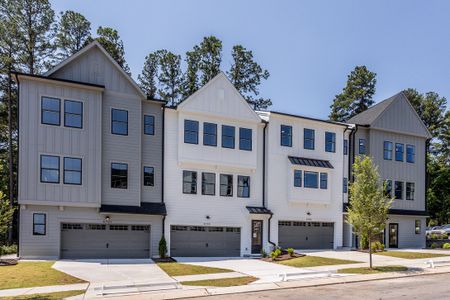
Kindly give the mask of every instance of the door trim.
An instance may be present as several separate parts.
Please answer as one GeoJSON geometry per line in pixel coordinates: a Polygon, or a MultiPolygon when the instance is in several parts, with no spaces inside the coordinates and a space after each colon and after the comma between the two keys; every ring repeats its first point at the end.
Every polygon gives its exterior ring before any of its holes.
{"type": "Polygon", "coordinates": [[[263,235],[264,237],[263,230],[263,220],[251,220],[251,253],[254,254],[260,254],[263,248],[263,235]],[[259,235],[260,233],[260,244],[258,245],[254,245],[254,240],[253,236],[254,230],[254,224],[256,223],[260,223],[260,230],[259,235]],[[259,248],[261,249],[257,252],[253,251],[254,247],[255,246],[261,247],[259,248]]]}
{"type": "Polygon", "coordinates": [[[398,235],[399,237],[399,223],[389,223],[388,226],[388,247],[391,248],[397,248],[399,247],[398,243],[399,245],[398,235]],[[390,242],[391,233],[390,226],[393,225],[396,227],[396,245],[394,246],[391,245],[390,242]]]}

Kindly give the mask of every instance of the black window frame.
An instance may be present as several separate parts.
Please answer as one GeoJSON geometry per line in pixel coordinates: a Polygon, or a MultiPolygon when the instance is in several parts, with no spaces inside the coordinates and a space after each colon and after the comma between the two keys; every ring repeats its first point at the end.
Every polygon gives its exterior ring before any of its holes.
{"type": "Polygon", "coordinates": [[[414,201],[415,195],[415,183],[413,182],[406,182],[405,187],[405,199],[409,201],[414,201]]]}
{"type": "Polygon", "coordinates": [[[242,198],[250,198],[251,192],[251,178],[250,176],[242,175],[238,175],[237,182],[237,197],[242,198]],[[244,195],[245,188],[248,188],[248,195],[244,195]],[[243,185],[246,179],[248,185],[243,185]]]}
{"type": "Polygon", "coordinates": [[[321,172],[319,176],[319,188],[325,190],[328,188],[328,173],[325,173],[321,172]]]}
{"type": "Polygon", "coordinates": [[[203,145],[208,146],[217,147],[217,124],[208,122],[204,122],[203,125],[203,145]],[[213,138],[213,143],[205,142],[209,139],[206,138],[209,137],[213,138]],[[206,129],[208,128],[206,127],[211,126],[211,128],[214,128],[213,132],[208,132],[206,131],[210,131],[206,129]]]}
{"type": "Polygon", "coordinates": [[[64,184],[73,185],[82,185],[82,180],[83,182],[82,175],[83,166],[82,162],[82,158],[76,157],[63,157],[63,182],[64,184]],[[69,172],[75,172],[79,173],[80,178],[80,182],[78,183],[71,183],[66,181],[66,171],[69,172]],[[79,160],[80,164],[80,170],[72,169],[66,169],[66,159],[79,160]]]}
{"type": "Polygon", "coordinates": [[[111,162],[111,169],[110,173],[111,187],[113,189],[128,189],[128,163],[115,162],[111,162]],[[116,174],[117,175],[113,175],[113,165],[117,165],[126,166],[126,174],[125,176],[116,174]],[[125,187],[117,187],[113,186],[113,176],[117,177],[121,177],[121,178],[125,177],[126,181],[125,187]]]}
{"type": "Polygon", "coordinates": [[[308,188],[317,189],[319,188],[319,172],[308,171],[304,171],[303,174],[303,184],[304,188],[308,188]],[[309,184],[305,184],[307,183],[306,178],[307,180],[307,175],[309,175],[311,174],[315,175],[316,181],[314,186],[310,186],[309,184]]]}
{"type": "Polygon", "coordinates": [[[40,157],[40,182],[42,183],[46,183],[59,184],[60,182],[60,156],[54,155],[41,154],[40,157]],[[42,165],[43,159],[44,157],[48,157],[57,158],[58,160],[58,168],[43,168],[42,165]],[[56,181],[44,181],[43,178],[43,170],[57,171],[58,173],[58,180],[56,181]]]}
{"type": "Polygon", "coordinates": [[[343,179],[343,193],[346,194],[348,193],[348,179],[349,178],[345,177],[343,179]]]}
{"type": "Polygon", "coordinates": [[[395,199],[398,200],[403,200],[404,183],[405,182],[399,181],[395,181],[394,184],[394,191],[395,199]],[[402,192],[401,193],[400,197],[398,197],[398,191],[402,192]],[[398,185],[400,188],[399,190],[397,187],[398,185]]]}
{"type": "Polygon", "coordinates": [[[395,143],[395,161],[402,162],[404,162],[404,144],[402,143],[395,143]],[[401,159],[399,159],[398,154],[401,154],[401,159]],[[401,151],[398,150],[401,149],[401,151]]]}
{"type": "Polygon", "coordinates": [[[202,195],[209,196],[215,196],[216,192],[216,174],[212,172],[202,172],[202,195]],[[214,182],[206,182],[206,176],[204,175],[212,175],[213,181],[214,182]],[[207,193],[207,186],[213,186],[212,193],[207,193]]]}
{"type": "Polygon", "coordinates": [[[325,134],[325,152],[335,153],[336,151],[336,133],[334,132],[326,131],[325,134]],[[331,139],[329,142],[328,138],[331,137],[331,139]],[[329,144],[331,147],[331,149],[328,148],[329,144]]]}
{"type": "Polygon", "coordinates": [[[185,119],[184,122],[184,143],[189,144],[196,144],[196,146],[199,142],[199,121],[187,119],[185,119]],[[193,125],[195,125],[193,129],[189,129],[189,126],[187,126],[189,123],[193,125]],[[196,139],[191,141],[187,138],[191,136],[192,137],[196,137],[194,138],[196,139]]]}
{"type": "Polygon", "coordinates": [[[415,163],[415,145],[407,144],[406,145],[406,162],[409,163],[415,163]],[[410,160],[410,151],[408,150],[412,149],[412,155],[411,153],[412,160],[410,160]]]}
{"type": "Polygon", "coordinates": [[[294,187],[302,187],[302,171],[300,170],[294,170],[294,187]]]}
{"type": "Polygon", "coordinates": [[[348,155],[348,139],[344,139],[343,144],[343,153],[344,155],[348,155]]]}
{"type": "Polygon", "coordinates": [[[183,170],[182,176],[182,188],[183,194],[197,194],[197,171],[183,170]],[[188,174],[190,175],[190,179],[189,181],[185,180],[185,178],[188,174]],[[190,185],[190,188],[188,192],[186,188],[185,190],[185,185],[190,185]]]}
{"type": "Polygon", "coordinates": [[[280,146],[288,147],[292,147],[292,143],[293,129],[291,125],[287,125],[281,124],[280,127],[280,146]],[[288,141],[288,143],[285,143],[285,141],[288,141]],[[286,138],[287,140],[284,139],[286,138]]]}
{"type": "Polygon", "coordinates": [[[53,126],[61,126],[61,99],[59,98],[52,97],[46,96],[42,96],[41,99],[41,124],[53,126]],[[58,102],[58,111],[49,109],[44,109],[44,99],[57,100],[58,102]],[[44,120],[44,116],[45,112],[53,113],[57,113],[58,115],[58,124],[46,122],[44,120]]]}
{"type": "Polygon", "coordinates": [[[81,101],[66,99],[64,101],[64,126],[70,128],[74,128],[81,129],[83,128],[84,108],[84,103],[81,101]],[[66,103],[68,103],[69,102],[76,103],[81,105],[81,111],[80,113],[68,112],[66,110],[66,103]],[[80,126],[75,126],[67,125],[67,115],[78,116],[80,117],[80,126]]]}
{"type": "Polygon", "coordinates": [[[303,133],[303,148],[307,150],[315,150],[315,130],[313,129],[308,128],[304,128],[303,133]],[[308,146],[307,145],[308,141],[312,143],[312,147],[308,146]],[[309,136],[309,133],[307,137],[307,132],[310,133],[312,133],[312,137],[309,136]]]}
{"type": "Polygon", "coordinates": [[[153,187],[155,184],[155,174],[154,167],[148,166],[143,166],[143,186],[153,187]],[[150,169],[152,171],[150,172],[146,172],[146,169],[150,169]],[[150,180],[149,184],[148,185],[146,179],[150,180]],[[150,173],[148,174],[146,176],[146,173],[150,173]]]}
{"type": "Polygon", "coordinates": [[[44,236],[46,235],[46,231],[47,215],[46,213],[33,213],[33,217],[32,215],[33,221],[33,235],[36,236],[44,236]],[[35,220],[35,216],[39,216],[37,215],[45,217],[44,218],[44,222],[42,223],[37,223],[35,220]],[[36,230],[36,226],[43,226],[43,229],[44,233],[40,233],[36,230]]]}
{"type": "Polygon", "coordinates": [[[111,134],[124,136],[128,136],[128,123],[129,121],[128,110],[115,108],[111,108],[111,134]],[[122,112],[126,112],[126,121],[116,120],[114,118],[114,111],[122,112]],[[114,127],[115,124],[125,124],[126,131],[125,133],[115,132],[114,127]]]}
{"type": "Polygon", "coordinates": [[[389,199],[392,198],[393,186],[393,181],[389,179],[386,179],[385,182],[385,196],[389,198],[389,199]]]}
{"type": "Polygon", "coordinates": [[[383,143],[383,156],[384,160],[391,160],[392,162],[393,156],[393,142],[385,140],[383,143]]]}
{"type": "Polygon", "coordinates": [[[144,115],[144,135],[155,135],[155,116],[153,115],[144,115]],[[146,121],[150,120],[149,121],[149,122],[146,121]]]}
{"type": "Polygon", "coordinates": [[[239,149],[245,151],[252,151],[252,139],[253,133],[251,128],[246,128],[240,127],[239,130],[239,149]],[[249,134],[250,136],[249,138],[245,135],[249,134]],[[250,147],[245,147],[246,144],[250,145],[248,146],[250,147]]]}
{"type": "Polygon", "coordinates": [[[233,149],[235,149],[235,142],[236,128],[235,126],[227,125],[222,125],[221,128],[221,144],[222,148],[233,149]],[[228,146],[223,142],[225,141],[229,140],[227,139],[231,139],[232,141],[232,146],[228,146]],[[233,135],[231,135],[225,134],[226,129],[232,129],[233,135]]]}
{"type": "Polygon", "coordinates": [[[366,139],[360,138],[359,141],[358,153],[361,155],[366,155],[366,139]]]}
{"type": "Polygon", "coordinates": [[[219,191],[220,196],[225,197],[233,197],[233,175],[231,174],[221,174],[219,175],[220,187],[220,193],[219,191]],[[222,187],[225,186],[226,186],[226,191],[231,191],[231,194],[223,194],[222,191],[222,187]],[[222,179],[227,177],[228,183],[223,183],[222,179]],[[228,180],[231,178],[231,181],[228,180]],[[231,186],[230,183],[230,181],[231,182],[231,186]]]}

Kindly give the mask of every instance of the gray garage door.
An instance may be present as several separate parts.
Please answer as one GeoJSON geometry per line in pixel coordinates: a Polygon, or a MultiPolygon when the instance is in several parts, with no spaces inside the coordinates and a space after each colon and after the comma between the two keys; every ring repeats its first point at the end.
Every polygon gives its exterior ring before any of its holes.
{"type": "Polygon", "coordinates": [[[333,249],[334,223],[324,222],[309,222],[287,221],[279,221],[279,246],[283,248],[306,249],[333,249]]]}
{"type": "Polygon", "coordinates": [[[223,257],[240,256],[240,228],[228,227],[217,227],[195,226],[171,226],[170,248],[171,252],[171,256],[198,257],[223,257]]]}
{"type": "Polygon", "coordinates": [[[150,246],[150,226],[146,225],[117,225],[95,224],[63,223],[61,226],[61,257],[73,259],[76,258],[150,258],[149,250],[150,246]]]}

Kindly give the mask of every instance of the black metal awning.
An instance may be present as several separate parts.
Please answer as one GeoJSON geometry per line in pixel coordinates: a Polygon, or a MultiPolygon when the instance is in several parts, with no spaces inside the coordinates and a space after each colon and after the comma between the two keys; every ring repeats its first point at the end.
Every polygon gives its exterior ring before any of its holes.
{"type": "Polygon", "coordinates": [[[167,215],[166,207],[164,203],[152,203],[142,202],[140,206],[135,206],[113,205],[101,205],[100,209],[100,213],[112,213],[133,214],[155,215],[159,215],[163,216],[167,215]]]}
{"type": "Polygon", "coordinates": [[[313,167],[328,168],[332,169],[334,168],[331,163],[327,160],[314,159],[310,158],[300,157],[288,156],[288,158],[292,164],[297,165],[311,166],[313,167]]]}
{"type": "Polygon", "coordinates": [[[268,209],[264,207],[258,207],[250,206],[246,206],[246,207],[250,214],[268,214],[272,215],[273,213],[268,209]]]}

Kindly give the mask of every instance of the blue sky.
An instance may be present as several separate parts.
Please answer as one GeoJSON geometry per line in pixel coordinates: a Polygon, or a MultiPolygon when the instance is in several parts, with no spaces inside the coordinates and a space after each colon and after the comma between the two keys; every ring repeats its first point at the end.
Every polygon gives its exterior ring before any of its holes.
{"type": "Polygon", "coordinates": [[[79,0],[75,1],[51,0],[54,11],[74,10],[81,13],[91,21],[93,32],[99,25],[112,27],[118,30],[124,42],[127,60],[135,80],[141,71],[145,56],[152,51],[164,48],[182,55],[205,36],[214,35],[223,41],[223,52],[222,69],[227,70],[231,63],[230,52],[233,44],[241,44],[254,52],[256,60],[272,74],[261,86],[261,95],[272,99],[273,105],[271,109],[322,118],[327,117],[332,99],[344,86],[349,72],[357,65],[365,65],[372,71],[377,72],[376,102],[386,98],[405,88],[413,87],[422,92],[435,91],[450,98],[450,1],[388,0],[369,1],[353,0],[326,1],[318,0],[303,1],[221,0],[167,0],[163,1],[127,0],[79,0]]]}

